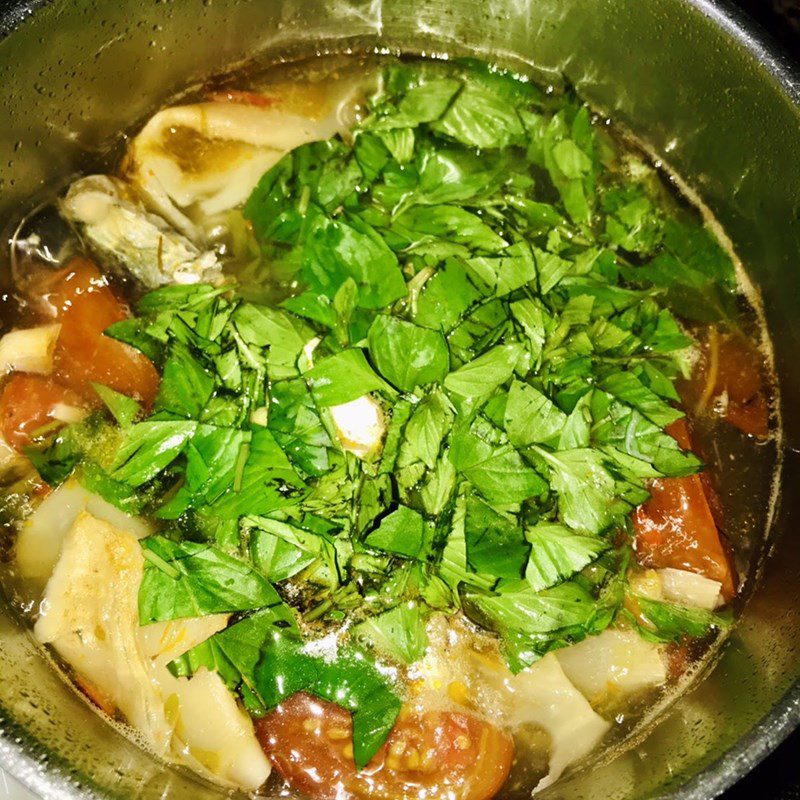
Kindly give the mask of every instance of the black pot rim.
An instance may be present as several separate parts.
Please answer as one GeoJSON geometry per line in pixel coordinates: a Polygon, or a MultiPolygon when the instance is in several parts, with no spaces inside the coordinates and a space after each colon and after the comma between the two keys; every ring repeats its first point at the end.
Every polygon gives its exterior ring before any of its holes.
{"type": "MultiPolygon", "coordinates": [[[[671,800],[710,800],[719,796],[747,774],[769,755],[793,732],[800,727],[800,680],[784,694],[781,699],[755,726],[720,757],[678,788],[659,796],[671,800]]],[[[800,64],[791,58],[782,46],[754,20],[729,0],[685,0],[720,28],[737,44],[749,53],[762,69],[774,78],[780,90],[793,105],[800,106],[800,64]]],[[[35,767],[32,760],[22,747],[7,741],[0,743],[0,766],[14,775],[14,766],[23,766],[23,775],[16,777],[32,791],[47,792],[48,796],[69,798],[70,792],[56,786],[35,767]]],[[[55,0],[10,0],[0,12],[0,42],[11,34],[31,16],[55,0]]]]}

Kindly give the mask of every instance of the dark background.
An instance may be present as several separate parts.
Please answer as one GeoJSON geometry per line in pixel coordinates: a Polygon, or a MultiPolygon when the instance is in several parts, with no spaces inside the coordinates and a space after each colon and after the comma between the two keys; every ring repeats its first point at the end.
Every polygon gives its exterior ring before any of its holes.
{"type": "MultiPolygon", "coordinates": [[[[800,800],[800,729],[791,736],[769,757],[743,779],[723,795],[723,800],[800,800]]],[[[776,39],[791,56],[800,64],[800,0],[730,0],[753,18],[776,39]]]]}

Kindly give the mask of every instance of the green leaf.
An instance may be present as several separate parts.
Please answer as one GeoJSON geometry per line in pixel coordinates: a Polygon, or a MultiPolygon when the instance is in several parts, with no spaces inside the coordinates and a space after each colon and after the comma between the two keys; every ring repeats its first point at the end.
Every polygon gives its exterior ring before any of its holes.
{"type": "Polygon", "coordinates": [[[390,680],[377,670],[370,660],[358,650],[340,650],[336,660],[330,662],[317,658],[317,675],[308,689],[312,693],[349,710],[353,717],[353,733],[354,761],[357,768],[361,769],[369,763],[391,733],[401,708],[402,702],[390,680]]]}
{"type": "Polygon", "coordinates": [[[504,296],[535,281],[537,272],[536,265],[530,247],[524,243],[518,243],[504,250],[502,256],[481,256],[469,259],[466,263],[472,273],[476,275],[480,282],[493,289],[496,296],[504,296]]]}
{"type": "Polygon", "coordinates": [[[425,534],[426,528],[424,520],[419,513],[403,505],[399,505],[396,510],[384,517],[379,526],[366,537],[365,544],[369,547],[410,558],[418,558],[422,553],[425,540],[425,534]]]}
{"type": "Polygon", "coordinates": [[[212,504],[227,490],[235,484],[237,466],[247,452],[251,438],[250,432],[199,424],[185,449],[186,459],[185,482],[171,499],[159,508],[157,516],[162,519],[176,519],[188,509],[212,504]]]}
{"type": "Polygon", "coordinates": [[[365,127],[381,130],[412,126],[434,121],[440,118],[461,86],[461,82],[453,78],[433,78],[409,89],[399,102],[396,111],[368,120],[365,127]]]}
{"type": "Polygon", "coordinates": [[[361,349],[352,348],[323,359],[305,374],[317,404],[325,407],[347,403],[373,391],[388,389],[387,384],[379,377],[368,363],[361,349]]]}
{"type": "Polygon", "coordinates": [[[489,86],[468,81],[440,121],[431,124],[433,129],[469,146],[483,149],[507,147],[512,144],[520,143],[525,131],[515,107],[509,99],[498,94],[489,86]]]}
{"type": "Polygon", "coordinates": [[[304,483],[271,433],[265,429],[258,429],[253,432],[244,462],[231,487],[209,506],[209,511],[223,519],[235,519],[246,514],[257,515],[266,515],[277,509],[296,505],[303,496],[304,483]]]}
{"type": "Polygon", "coordinates": [[[526,581],[520,581],[508,585],[498,592],[485,594],[469,593],[465,599],[467,612],[478,617],[480,621],[503,635],[520,634],[530,637],[544,636],[575,627],[580,628],[588,624],[594,612],[594,598],[577,583],[567,582],[543,591],[534,591],[526,581]]]}
{"type": "Polygon", "coordinates": [[[410,244],[417,244],[430,239],[442,239],[451,243],[464,245],[475,250],[488,253],[495,253],[506,247],[507,242],[478,216],[459,206],[448,204],[412,207],[398,216],[392,226],[393,230],[407,238],[410,244]]]}
{"type": "Polygon", "coordinates": [[[593,422],[590,407],[591,391],[580,398],[572,411],[566,419],[558,441],[558,448],[562,450],[585,448],[590,446],[591,427],[593,422]]]}
{"type": "Polygon", "coordinates": [[[536,451],[550,467],[550,485],[557,494],[560,519],[569,527],[579,531],[595,534],[603,532],[622,514],[629,510],[629,506],[618,498],[614,478],[607,472],[603,455],[596,450],[584,448],[551,453],[536,446],[536,451]]]}
{"type": "Polygon", "coordinates": [[[405,602],[389,610],[368,619],[356,625],[352,630],[353,637],[361,643],[369,646],[382,655],[406,665],[413,664],[424,656],[428,643],[428,638],[426,629],[427,615],[421,605],[415,602],[405,602]]]}
{"type": "Polygon", "coordinates": [[[369,330],[368,339],[369,353],[378,370],[389,382],[402,391],[411,391],[418,387],[443,380],[449,370],[449,352],[443,336],[439,333],[390,316],[377,315],[369,330]]]}
{"type": "Polygon", "coordinates": [[[637,595],[635,599],[639,606],[645,621],[643,631],[661,641],[678,641],[686,636],[693,638],[703,638],[713,630],[727,628],[730,623],[726,618],[705,609],[686,607],[654,600],[637,595]]]}
{"type": "Polygon", "coordinates": [[[298,375],[297,362],[305,346],[314,336],[314,331],[301,320],[292,314],[277,309],[251,303],[243,303],[234,311],[233,320],[237,330],[247,344],[259,347],[269,347],[268,362],[269,375],[272,380],[280,380],[298,375]]]}
{"type": "Polygon", "coordinates": [[[491,589],[498,582],[494,576],[476,573],[469,568],[467,561],[465,524],[466,514],[466,501],[462,494],[449,507],[440,522],[440,527],[445,530],[445,545],[442,551],[439,567],[439,577],[453,592],[451,600],[456,606],[460,605],[458,590],[462,584],[481,590],[491,589]]]}
{"type": "Polygon", "coordinates": [[[448,331],[453,328],[464,314],[482,296],[470,279],[466,270],[457,259],[449,259],[425,283],[417,299],[413,318],[415,323],[434,330],[448,331]]]}
{"type": "Polygon", "coordinates": [[[245,522],[258,526],[250,532],[250,555],[255,566],[273,583],[278,583],[304,570],[320,558],[335,561],[332,545],[320,536],[288,523],[263,517],[248,517],[245,522]]]}
{"type": "Polygon", "coordinates": [[[221,631],[189,650],[167,665],[171,673],[177,677],[190,677],[203,667],[217,672],[229,688],[240,693],[248,710],[252,713],[261,716],[269,710],[255,685],[255,671],[265,649],[273,639],[286,635],[301,636],[292,611],[283,603],[256,612],[221,631]]]}
{"type": "Polygon", "coordinates": [[[138,318],[130,318],[114,323],[104,330],[104,335],[122,342],[138,350],[155,363],[160,362],[162,355],[162,344],[147,333],[148,326],[145,320],[138,318]]]}
{"type": "Polygon", "coordinates": [[[177,543],[160,536],[151,536],[141,541],[145,563],[143,576],[139,591],[139,616],[141,624],[225,612],[243,611],[277,604],[281,600],[270,583],[251,566],[211,546],[186,541],[177,543]]]}
{"type": "Polygon", "coordinates": [[[197,419],[210,399],[215,387],[214,377],[191,352],[187,346],[177,341],[172,341],[164,366],[159,391],[154,404],[154,411],[165,411],[175,415],[191,419],[197,419]]]}
{"type": "Polygon", "coordinates": [[[379,309],[406,295],[406,286],[395,255],[380,236],[367,224],[354,218],[349,219],[349,223],[329,219],[320,215],[310,227],[303,250],[303,274],[310,287],[332,298],[348,276],[354,280],[358,288],[359,306],[364,308],[379,309]]]}
{"type": "Polygon", "coordinates": [[[184,449],[189,439],[194,435],[197,425],[195,421],[163,421],[149,420],[132,425],[126,429],[124,437],[112,465],[111,477],[130,486],[140,486],[153,478],[173,461],[184,449]]]}
{"type": "Polygon", "coordinates": [[[268,419],[268,427],[276,440],[293,464],[305,473],[312,476],[320,476],[330,468],[329,451],[333,444],[304,381],[296,381],[281,381],[272,385],[268,419]]]}
{"type": "Polygon", "coordinates": [[[130,426],[141,411],[141,406],[136,400],[99,383],[92,382],[92,386],[120,426],[124,428],[130,426]]]}
{"type": "Polygon", "coordinates": [[[420,401],[407,423],[401,453],[401,466],[420,461],[432,469],[438,458],[442,443],[452,423],[453,413],[449,404],[441,392],[437,390],[429,394],[420,401]]]}
{"type": "Polygon", "coordinates": [[[611,403],[606,416],[595,424],[592,438],[595,445],[610,445],[634,458],[639,459],[652,465],[657,472],[664,476],[679,477],[695,473],[701,466],[700,460],[690,452],[681,450],[675,439],[665,433],[635,410],[618,403],[611,403]]]}
{"type": "Polygon", "coordinates": [[[550,399],[530,385],[514,380],[510,388],[504,417],[505,429],[512,444],[518,447],[524,447],[534,444],[554,445],[559,439],[566,423],[567,417],[550,399]]]}
{"type": "Polygon", "coordinates": [[[525,537],[531,545],[530,554],[525,572],[526,580],[535,592],[547,589],[571,577],[593,561],[610,546],[601,539],[578,534],[561,525],[548,523],[541,523],[525,529],[525,537]]]}
{"type": "Polygon", "coordinates": [[[470,433],[455,435],[451,443],[449,458],[456,469],[464,475],[488,502],[502,504],[522,502],[527,499],[545,494],[548,488],[547,484],[535,470],[525,464],[517,451],[510,445],[494,446],[470,433]]]}
{"type": "Polygon", "coordinates": [[[601,387],[625,403],[635,408],[659,427],[663,427],[683,417],[684,413],[665,402],[630,372],[616,372],[603,379],[600,383],[601,387]]]}
{"type": "Polygon", "coordinates": [[[501,578],[519,579],[523,573],[530,548],[526,542],[522,530],[514,520],[497,512],[480,499],[471,497],[467,501],[465,525],[466,557],[469,566],[474,572],[495,575],[501,578]]]}
{"type": "Polygon", "coordinates": [[[517,363],[525,351],[521,344],[513,342],[508,344],[499,345],[469,362],[447,376],[444,382],[445,387],[448,391],[466,398],[475,398],[488,396],[511,378],[517,363]]]}
{"type": "Polygon", "coordinates": [[[555,144],[551,152],[556,165],[567,179],[580,179],[586,176],[592,168],[592,161],[572,140],[566,139],[555,144]]]}

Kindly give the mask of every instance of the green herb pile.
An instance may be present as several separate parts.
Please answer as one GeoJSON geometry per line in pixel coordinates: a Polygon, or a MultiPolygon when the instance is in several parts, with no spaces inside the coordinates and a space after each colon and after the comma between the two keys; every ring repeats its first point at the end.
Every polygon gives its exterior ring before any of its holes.
{"type": "MultiPolygon", "coordinates": [[[[107,333],[142,350],[159,365],[163,378],[155,406],[145,419],[134,401],[98,387],[117,424],[96,417],[68,428],[31,454],[43,477],[56,484],[75,468],[84,484],[121,508],[161,520],[161,532],[142,541],[146,569],[140,593],[141,623],[233,611],[233,624],[172,663],[175,674],[187,675],[203,665],[216,670],[256,715],[298,690],[308,690],[353,711],[355,763],[363,767],[387,736],[402,702],[400,682],[376,661],[401,667],[423,656],[430,612],[460,612],[497,635],[512,670],[609,626],[622,611],[631,556],[629,515],[647,496],[648,479],[693,474],[701,465],[663,430],[682,416],[673,382],[690,370],[692,340],[672,314],[701,321],[730,314],[735,305],[735,280],[730,260],[694,217],[672,202],[653,171],[620,150],[572,96],[546,96],[529,84],[479,65],[389,65],[352,136],[306,145],[290,153],[265,175],[245,206],[265,272],[282,276],[286,300],[272,305],[250,302],[227,287],[171,286],[143,296],[133,318],[114,325],[107,333]],[[382,445],[362,459],[342,448],[330,409],[369,394],[379,403],[388,428],[382,445]],[[334,655],[308,643],[341,628],[344,632],[334,655]]],[[[655,628],[645,634],[661,640],[706,633],[716,617],[648,601],[655,628]]]]}

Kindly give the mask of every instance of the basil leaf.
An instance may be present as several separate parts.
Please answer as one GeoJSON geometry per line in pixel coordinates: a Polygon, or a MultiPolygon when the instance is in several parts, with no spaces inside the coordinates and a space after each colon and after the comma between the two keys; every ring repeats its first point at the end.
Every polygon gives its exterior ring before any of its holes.
{"type": "Polygon", "coordinates": [[[547,397],[532,386],[515,380],[511,384],[504,416],[505,429],[511,442],[518,447],[524,447],[536,443],[552,445],[558,442],[567,420],[566,415],[547,397]]]}
{"type": "Polygon", "coordinates": [[[636,595],[635,600],[638,604],[645,621],[643,632],[661,641],[678,641],[687,636],[694,638],[703,638],[713,630],[727,628],[730,624],[724,616],[699,608],[691,608],[654,600],[636,595]]]}
{"type": "Polygon", "coordinates": [[[143,575],[139,590],[139,616],[141,624],[199,616],[206,614],[241,611],[273,605],[281,601],[278,594],[269,582],[251,566],[213,547],[188,541],[177,543],[162,536],[150,536],[141,541],[145,562],[143,575]]]}
{"type": "Polygon", "coordinates": [[[120,426],[124,428],[130,426],[141,411],[141,405],[136,400],[99,383],[91,382],[92,386],[120,426]]]}
{"type": "Polygon", "coordinates": [[[601,539],[578,534],[561,525],[546,523],[539,524],[525,529],[525,536],[531,546],[530,554],[525,572],[525,578],[534,591],[540,591],[551,587],[571,577],[593,561],[610,546],[601,539]]]}
{"type": "Polygon", "coordinates": [[[175,415],[191,419],[197,419],[210,399],[214,389],[214,378],[208,369],[192,354],[187,346],[177,341],[173,341],[164,365],[159,391],[154,404],[154,411],[165,411],[175,415]]]}
{"type": "Polygon", "coordinates": [[[112,465],[111,477],[130,486],[140,486],[153,478],[176,459],[193,435],[197,427],[197,423],[192,421],[161,421],[149,420],[132,425],[126,429],[124,437],[112,465]]]}
{"type": "Polygon", "coordinates": [[[525,464],[517,451],[509,445],[494,446],[472,434],[467,433],[457,435],[452,439],[449,458],[454,467],[466,477],[483,497],[491,503],[505,504],[522,502],[527,499],[545,494],[549,488],[546,481],[533,469],[525,464]]]}
{"type": "Polygon", "coordinates": [[[426,525],[420,513],[400,504],[397,509],[385,517],[377,528],[366,537],[365,542],[367,546],[387,552],[411,558],[418,558],[422,553],[425,540],[426,525]]]}
{"type": "Polygon", "coordinates": [[[631,372],[616,372],[603,379],[600,386],[623,402],[635,408],[659,427],[663,427],[683,417],[684,413],[667,404],[653,392],[642,384],[631,372]]]}
{"type": "Polygon", "coordinates": [[[448,375],[444,381],[445,389],[464,398],[472,398],[488,396],[500,386],[509,380],[524,351],[523,346],[517,342],[497,346],[448,375]]]}
{"type": "Polygon", "coordinates": [[[387,385],[374,371],[368,363],[361,350],[352,348],[323,359],[305,374],[317,403],[321,406],[331,406],[347,403],[373,391],[387,389],[387,385]]]}
{"type": "Polygon", "coordinates": [[[630,510],[629,506],[617,496],[615,480],[606,469],[604,456],[596,450],[584,448],[551,453],[537,447],[537,451],[550,468],[550,485],[557,494],[560,519],[571,528],[593,534],[602,533],[622,514],[630,510]]]}
{"type": "Polygon", "coordinates": [[[406,602],[358,624],[352,629],[352,636],[362,644],[367,645],[379,653],[403,664],[410,665],[421,659],[424,655],[428,644],[428,638],[426,629],[427,615],[418,602],[406,602]]]}
{"type": "Polygon", "coordinates": [[[381,375],[397,388],[404,391],[411,391],[418,387],[443,380],[449,369],[449,352],[443,336],[439,333],[390,316],[377,315],[371,325],[368,336],[368,344],[370,356],[381,375]]]}
{"type": "Polygon", "coordinates": [[[467,502],[465,525],[466,557],[469,568],[476,572],[495,575],[501,578],[519,579],[523,573],[530,549],[522,530],[514,520],[499,513],[478,498],[470,497],[467,502]]]}

